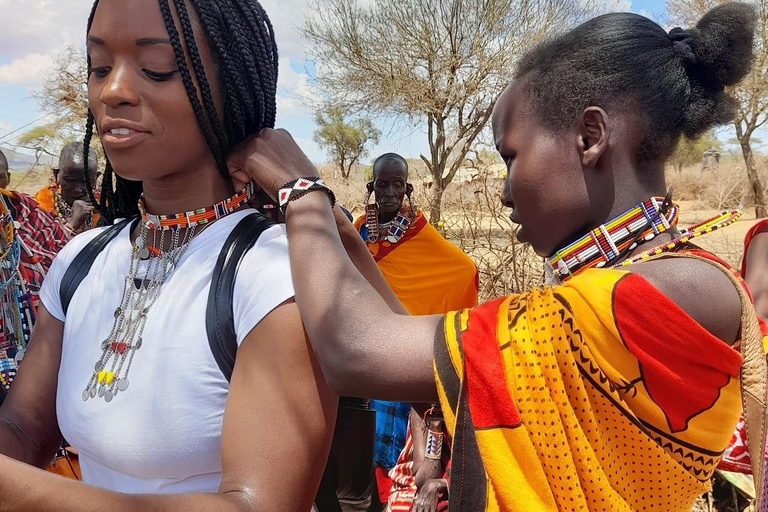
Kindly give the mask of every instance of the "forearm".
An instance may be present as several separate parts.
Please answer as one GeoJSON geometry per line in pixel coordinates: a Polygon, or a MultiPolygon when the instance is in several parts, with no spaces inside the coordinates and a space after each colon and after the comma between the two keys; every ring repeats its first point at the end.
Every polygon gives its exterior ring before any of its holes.
{"type": "Polygon", "coordinates": [[[325,194],[311,193],[289,204],[286,219],[293,277],[297,300],[305,327],[327,378],[334,391],[342,395],[418,401],[431,401],[436,394],[431,373],[431,344],[439,319],[430,317],[417,320],[393,313],[389,305],[353,264],[345,250],[325,194]],[[394,355],[400,353],[409,340],[426,341],[425,347],[412,345],[414,367],[423,371],[414,376],[400,364],[393,368],[387,365],[394,355]]]}
{"type": "Polygon", "coordinates": [[[428,480],[438,479],[442,477],[442,465],[440,460],[428,458],[425,457],[421,463],[415,477],[415,485],[419,490],[428,480]]]}
{"type": "Polygon", "coordinates": [[[156,495],[131,495],[112,492],[89,486],[77,481],[63,478],[3,457],[0,460],[0,473],[2,477],[0,484],[0,512],[102,512],[106,510],[114,510],[124,512],[207,512],[213,510],[224,512],[268,511],[253,504],[254,498],[246,492],[236,492],[212,494],[156,495]]]}
{"type": "Polygon", "coordinates": [[[358,271],[385,301],[392,311],[399,314],[409,314],[391,289],[370,253],[366,245],[355,228],[346,217],[340,218],[343,213],[335,213],[336,221],[341,241],[348,256],[358,271]]]}

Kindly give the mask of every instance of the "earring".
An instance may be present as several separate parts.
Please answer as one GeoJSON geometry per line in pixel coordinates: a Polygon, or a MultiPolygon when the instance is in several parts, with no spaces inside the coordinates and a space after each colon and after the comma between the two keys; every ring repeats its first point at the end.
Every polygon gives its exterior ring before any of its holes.
{"type": "Polygon", "coordinates": [[[372,192],[368,192],[364,199],[366,222],[368,232],[367,241],[370,243],[376,243],[379,239],[378,209],[376,203],[370,204],[369,203],[372,192]]]}

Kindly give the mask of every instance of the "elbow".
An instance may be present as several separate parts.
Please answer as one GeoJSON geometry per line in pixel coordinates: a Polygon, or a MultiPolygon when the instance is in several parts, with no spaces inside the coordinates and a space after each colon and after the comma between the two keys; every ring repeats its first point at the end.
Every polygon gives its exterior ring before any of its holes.
{"type": "Polygon", "coordinates": [[[368,356],[359,353],[351,347],[344,346],[316,353],[326,382],[331,390],[339,396],[366,397],[364,384],[371,374],[366,368],[368,356]]]}
{"type": "Polygon", "coordinates": [[[322,365],[324,376],[329,387],[337,396],[363,396],[361,385],[361,375],[342,362],[336,362],[331,364],[322,365]]]}

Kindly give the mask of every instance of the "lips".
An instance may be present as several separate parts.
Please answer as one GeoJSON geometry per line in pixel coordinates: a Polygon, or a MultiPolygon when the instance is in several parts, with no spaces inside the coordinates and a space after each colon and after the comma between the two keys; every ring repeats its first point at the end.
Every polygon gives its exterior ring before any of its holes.
{"type": "Polygon", "coordinates": [[[102,143],[106,146],[116,149],[124,149],[138,145],[151,135],[150,131],[144,127],[131,121],[107,118],[101,122],[99,131],[102,143]]]}

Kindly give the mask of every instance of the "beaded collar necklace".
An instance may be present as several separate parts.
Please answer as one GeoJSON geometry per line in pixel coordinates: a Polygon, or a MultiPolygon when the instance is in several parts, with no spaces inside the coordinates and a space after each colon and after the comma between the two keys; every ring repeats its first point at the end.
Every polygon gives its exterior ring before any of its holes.
{"type": "Polygon", "coordinates": [[[374,204],[368,204],[365,209],[366,211],[366,224],[368,228],[368,234],[367,241],[370,243],[375,243],[381,240],[394,244],[398,243],[402,238],[409,228],[416,216],[415,210],[412,205],[409,206],[403,205],[393,220],[385,223],[379,223],[378,218],[378,207],[374,204]]]}
{"type": "Polygon", "coordinates": [[[125,279],[121,301],[114,313],[114,321],[110,333],[101,343],[101,355],[82,393],[82,399],[86,401],[97,396],[110,403],[118,393],[127,391],[129,384],[128,375],[136,353],[143,344],[143,334],[149,310],[157,302],[166,279],[173,273],[196,233],[196,228],[210,223],[235,211],[253,196],[253,185],[249,183],[244,189],[233,196],[210,207],[171,215],[155,215],[147,213],[143,200],[138,201],[141,214],[140,233],[133,245],[129,269],[125,279]]]}
{"type": "Polygon", "coordinates": [[[652,197],[644,201],[608,222],[597,227],[562,249],[557,251],[546,260],[545,267],[549,280],[556,283],[568,278],[588,268],[601,268],[610,265],[636,247],[640,241],[648,241],[677,224],[679,207],[672,203],[668,194],[666,198],[652,197]]]}
{"type": "Polygon", "coordinates": [[[649,258],[656,255],[672,251],[681,245],[689,243],[690,241],[703,235],[728,226],[736,222],[742,215],[741,210],[728,210],[722,212],[718,215],[682,230],[680,236],[669,242],[653,248],[627,259],[616,265],[616,267],[626,266],[649,258]]]}
{"type": "Polygon", "coordinates": [[[175,214],[157,215],[147,213],[143,196],[139,201],[139,209],[143,223],[151,230],[175,230],[188,228],[194,225],[202,226],[227,215],[240,208],[253,196],[254,190],[253,183],[249,182],[244,189],[232,196],[212,206],[175,214]]]}

